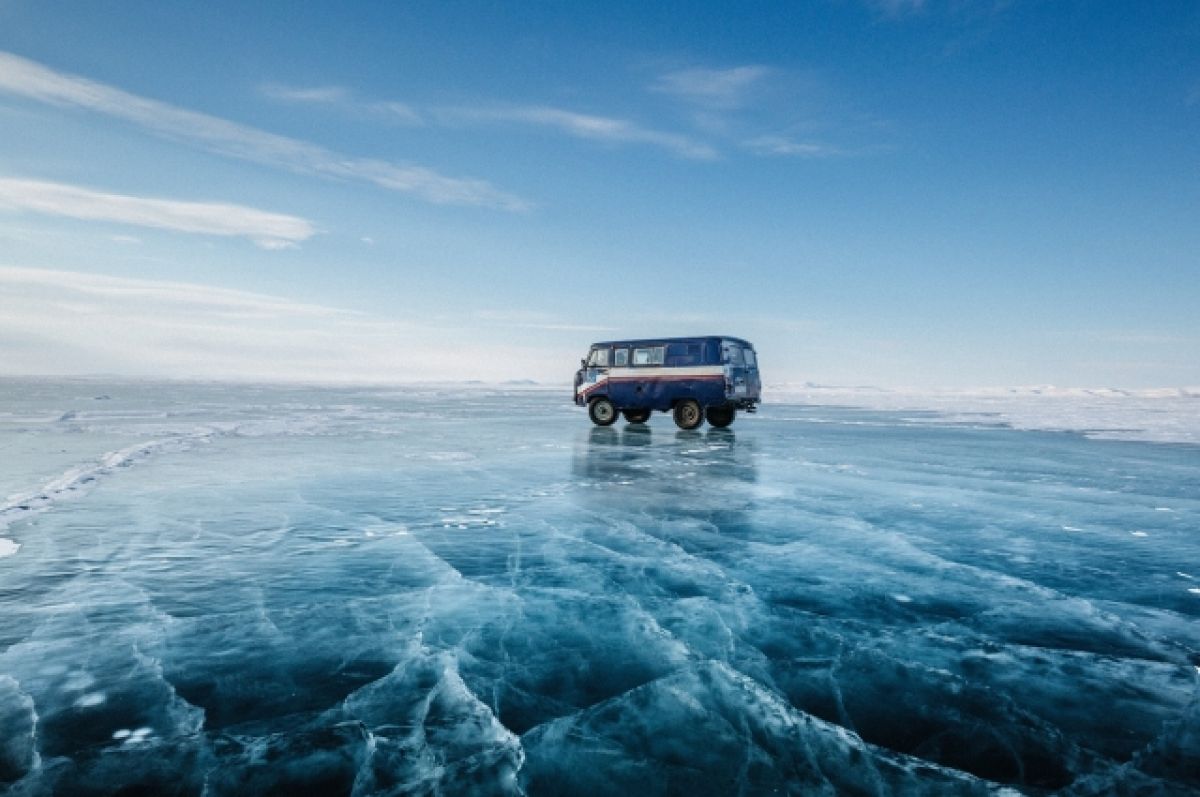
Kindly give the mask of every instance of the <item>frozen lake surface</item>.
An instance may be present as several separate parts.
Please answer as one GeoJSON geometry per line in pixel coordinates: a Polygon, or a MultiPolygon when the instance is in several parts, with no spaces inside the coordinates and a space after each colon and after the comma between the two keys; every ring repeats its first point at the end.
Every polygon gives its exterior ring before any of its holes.
{"type": "Polygon", "coordinates": [[[662,414],[645,427],[593,428],[567,393],[516,389],[336,389],[9,380],[0,383],[0,588],[0,794],[773,794],[1196,793],[1200,776],[1200,447],[1019,430],[919,413],[775,403],[725,429],[682,433],[662,414]]]}

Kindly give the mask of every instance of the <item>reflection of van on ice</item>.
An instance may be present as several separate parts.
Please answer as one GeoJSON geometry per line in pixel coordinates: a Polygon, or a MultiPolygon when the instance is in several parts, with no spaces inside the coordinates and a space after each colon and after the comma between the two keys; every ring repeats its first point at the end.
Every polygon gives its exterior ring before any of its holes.
{"type": "Polygon", "coordinates": [[[653,411],[671,411],[678,426],[683,429],[696,429],[706,418],[713,427],[726,427],[732,423],[739,408],[753,413],[760,399],[761,385],[755,351],[749,342],[737,338],[709,336],[600,342],[593,344],[575,377],[575,404],[588,406],[590,419],[599,426],[611,425],[622,412],[629,423],[644,423],[653,411]]]}

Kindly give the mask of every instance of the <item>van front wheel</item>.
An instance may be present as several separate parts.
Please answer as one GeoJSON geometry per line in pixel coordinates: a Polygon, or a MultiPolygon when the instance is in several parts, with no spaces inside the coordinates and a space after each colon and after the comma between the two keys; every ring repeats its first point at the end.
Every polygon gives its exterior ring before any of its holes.
{"type": "Polygon", "coordinates": [[[599,426],[608,426],[614,423],[618,416],[615,405],[607,398],[601,397],[592,400],[589,404],[589,416],[593,423],[599,426]]]}
{"type": "Polygon", "coordinates": [[[693,399],[686,399],[676,404],[673,413],[674,421],[681,430],[692,430],[700,426],[704,420],[704,413],[700,404],[693,399]]]}
{"type": "Polygon", "coordinates": [[[728,427],[734,420],[736,416],[736,410],[734,406],[730,404],[708,407],[706,415],[708,421],[713,427],[720,428],[728,427]]]}

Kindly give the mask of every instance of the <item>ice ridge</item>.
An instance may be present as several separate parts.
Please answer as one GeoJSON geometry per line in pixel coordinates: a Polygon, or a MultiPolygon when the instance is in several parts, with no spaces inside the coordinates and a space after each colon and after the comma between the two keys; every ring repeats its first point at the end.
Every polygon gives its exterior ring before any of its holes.
{"type": "Polygon", "coordinates": [[[689,666],[571,715],[534,727],[522,737],[530,756],[521,778],[529,793],[564,793],[581,788],[588,793],[689,794],[697,795],[779,793],[842,794],[876,794],[920,792],[935,789],[954,794],[999,794],[1001,787],[959,771],[867,744],[854,732],[801,711],[762,685],[721,662],[707,661],[689,666]]]}
{"type": "MultiPolygon", "coordinates": [[[[158,452],[171,450],[182,451],[207,441],[228,430],[218,427],[203,427],[192,431],[136,443],[117,450],[107,452],[94,461],[73,467],[45,484],[39,489],[11,496],[0,508],[0,532],[4,532],[14,523],[49,510],[62,501],[74,499],[86,493],[101,479],[130,466],[158,452]]],[[[8,538],[0,537],[0,558],[14,554],[19,550],[20,544],[8,538]]]]}

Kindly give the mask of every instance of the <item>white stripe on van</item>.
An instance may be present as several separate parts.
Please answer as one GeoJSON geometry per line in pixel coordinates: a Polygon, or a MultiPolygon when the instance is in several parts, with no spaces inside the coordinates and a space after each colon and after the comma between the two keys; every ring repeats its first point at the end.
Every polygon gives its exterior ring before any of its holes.
{"type": "Polygon", "coordinates": [[[686,366],[674,367],[652,366],[622,367],[613,367],[608,369],[608,378],[612,379],[631,378],[647,378],[666,377],[681,378],[715,376],[724,376],[724,369],[723,365],[706,365],[704,366],[686,366]]]}

